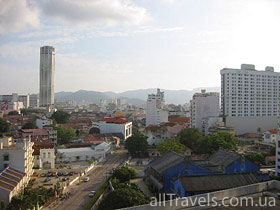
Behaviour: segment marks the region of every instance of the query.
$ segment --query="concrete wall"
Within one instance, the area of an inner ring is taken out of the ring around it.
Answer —
[[[185,198],[181,198],[177,200],[177,204],[176,205],[176,200],[174,200],[158,203],[158,205],[153,207],[149,204],[145,205],[132,207],[128,208],[124,208],[122,209],[133,210],[148,210],[152,209],[157,210],[173,210],[190,208],[193,209],[202,209],[206,207],[201,207],[197,206],[195,207],[191,205],[191,199],[194,203],[196,197],[197,200],[202,197],[206,199],[206,200],[210,200],[214,197],[217,202],[220,201],[226,197],[230,198],[233,197],[238,197],[251,195],[255,195],[259,193],[274,189],[280,189],[280,182],[274,180],[272,181],[259,183],[240,187],[219,191],[213,192],[211,193],[198,195]],[[184,205],[186,204],[186,198],[188,201],[188,206]]]
[[[236,134],[238,135],[246,133],[257,133],[257,130],[259,127],[264,131],[275,128],[277,128],[277,117],[271,117],[261,116],[259,117],[226,117],[226,126],[230,127],[234,127],[235,129]]]

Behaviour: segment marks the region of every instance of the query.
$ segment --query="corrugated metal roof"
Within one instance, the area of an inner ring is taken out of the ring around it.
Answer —
[[[253,184],[258,182],[258,180],[254,174],[227,174],[225,175],[219,175],[205,176],[187,177],[183,177],[179,179],[183,184],[186,191],[190,192],[194,192],[211,191],[227,189],[247,185]]]
[[[162,173],[168,169],[173,167],[185,161],[184,156],[178,154],[172,151],[165,155],[151,162],[151,167],[159,173]]]
[[[241,156],[236,153],[222,150],[218,151],[210,156],[208,160],[214,164],[219,165],[225,167],[232,163],[233,162],[241,157]]]
[[[16,187],[23,177],[24,177],[25,173],[11,167],[6,167],[0,174],[0,188],[10,191],[11,191]]]

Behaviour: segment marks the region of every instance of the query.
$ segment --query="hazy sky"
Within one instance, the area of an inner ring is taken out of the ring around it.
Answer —
[[[56,50],[56,70],[55,91],[75,91],[81,89],[103,91],[114,91],[118,92],[127,90],[160,87],[166,89],[190,89],[198,87],[220,86],[220,77],[219,70],[225,67],[238,68],[241,63],[254,63],[258,69],[264,69],[266,65],[274,66],[276,71],[280,71],[280,0],[274,0],[0,0],[0,94],[16,92],[21,93],[37,93],[39,84],[39,47],[45,45],[53,45]]]

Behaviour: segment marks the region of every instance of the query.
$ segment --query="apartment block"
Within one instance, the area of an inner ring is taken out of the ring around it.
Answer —
[[[165,103],[164,96],[164,92],[160,91],[160,89],[157,89],[157,93],[155,94],[149,94],[148,97],[146,104],[146,127],[150,125],[158,125],[164,122],[168,122],[168,117],[169,111],[164,107]]]
[[[223,116],[225,119],[226,125],[230,127],[234,127],[236,134],[255,133],[259,130],[265,131],[266,130],[276,128],[280,93],[280,73],[274,71],[274,67],[266,67],[265,70],[256,70],[254,65],[248,64],[242,64],[240,69],[225,68],[220,71],[221,75],[221,107]]]
[[[193,128],[198,128],[202,133],[204,126],[206,120],[208,122],[207,118],[211,118],[215,119],[219,117],[220,113],[219,100],[219,93],[215,92],[206,92],[206,90],[201,90],[201,93],[195,93],[192,98],[190,102],[190,126]]]

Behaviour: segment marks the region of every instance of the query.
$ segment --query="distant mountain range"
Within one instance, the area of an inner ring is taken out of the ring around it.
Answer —
[[[121,93],[109,92],[101,92],[95,91],[81,90],[74,92],[59,92],[55,94],[56,99],[58,102],[62,102],[72,100],[79,102],[83,101],[91,103],[99,103],[101,99],[104,100],[111,101],[112,98],[120,98],[125,99],[127,103],[135,105],[141,105],[145,104],[148,94],[155,93],[158,91],[155,88],[151,89],[143,89],[126,91]],[[165,93],[165,100],[167,103],[180,104],[190,103],[189,102],[193,94],[200,91],[201,89],[205,89],[209,92],[220,92],[220,87],[210,87],[206,88],[196,88],[192,90],[166,90],[162,89]]]

